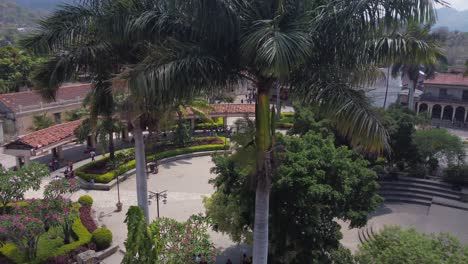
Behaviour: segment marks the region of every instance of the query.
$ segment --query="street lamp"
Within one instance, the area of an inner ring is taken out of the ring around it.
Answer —
[[[160,217],[159,208],[159,200],[162,199],[162,201],[165,205],[167,202],[167,190],[166,190],[159,192],[155,192],[149,191],[149,197],[148,204],[151,205],[151,200],[154,199],[156,200],[157,204],[157,215],[158,219]]]

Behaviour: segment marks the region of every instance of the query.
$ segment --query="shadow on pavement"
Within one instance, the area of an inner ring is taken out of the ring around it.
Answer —
[[[216,264],[226,264],[227,260],[231,259],[232,263],[241,263],[241,261],[243,254],[247,254],[245,255],[250,256],[252,255],[252,250],[250,245],[244,244],[237,244],[239,245],[232,246],[227,248],[223,250],[216,260]]]

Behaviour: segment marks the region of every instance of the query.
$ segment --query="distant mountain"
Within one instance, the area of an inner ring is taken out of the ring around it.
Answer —
[[[454,9],[450,8],[442,8],[437,10],[438,16],[438,21],[434,28],[437,27],[447,27],[452,31],[457,30],[463,32],[468,32],[468,10],[462,11],[458,11]]]
[[[40,17],[40,12],[30,10],[24,7],[23,7],[12,1],[9,2],[0,0],[0,30],[5,28],[14,27],[14,28],[31,26],[35,24],[35,21]]]
[[[75,0],[11,0],[23,6],[24,7],[31,9],[35,9],[39,10],[50,11],[56,8],[57,5],[65,3],[71,3]]]

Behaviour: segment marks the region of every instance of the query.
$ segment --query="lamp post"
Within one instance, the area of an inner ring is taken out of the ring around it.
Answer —
[[[150,206],[151,204],[151,200],[154,199],[156,200],[157,204],[157,215],[158,219],[160,217],[159,206],[159,200],[162,199],[163,199],[162,201],[165,205],[167,202],[167,190],[166,190],[159,192],[155,192],[149,191],[149,198],[148,202]]]
[[[116,208],[116,212],[120,212],[122,209],[122,204],[120,200],[120,195],[119,180],[119,176],[117,173],[116,181],[117,185],[118,199],[118,203],[116,204],[117,210]],[[113,161],[113,169],[115,170],[117,167],[116,161],[114,159]]]

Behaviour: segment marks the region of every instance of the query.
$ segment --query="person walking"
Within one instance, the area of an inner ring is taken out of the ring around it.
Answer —
[[[91,160],[94,161],[95,161],[96,151],[95,153],[94,149],[91,149],[90,154]]]

